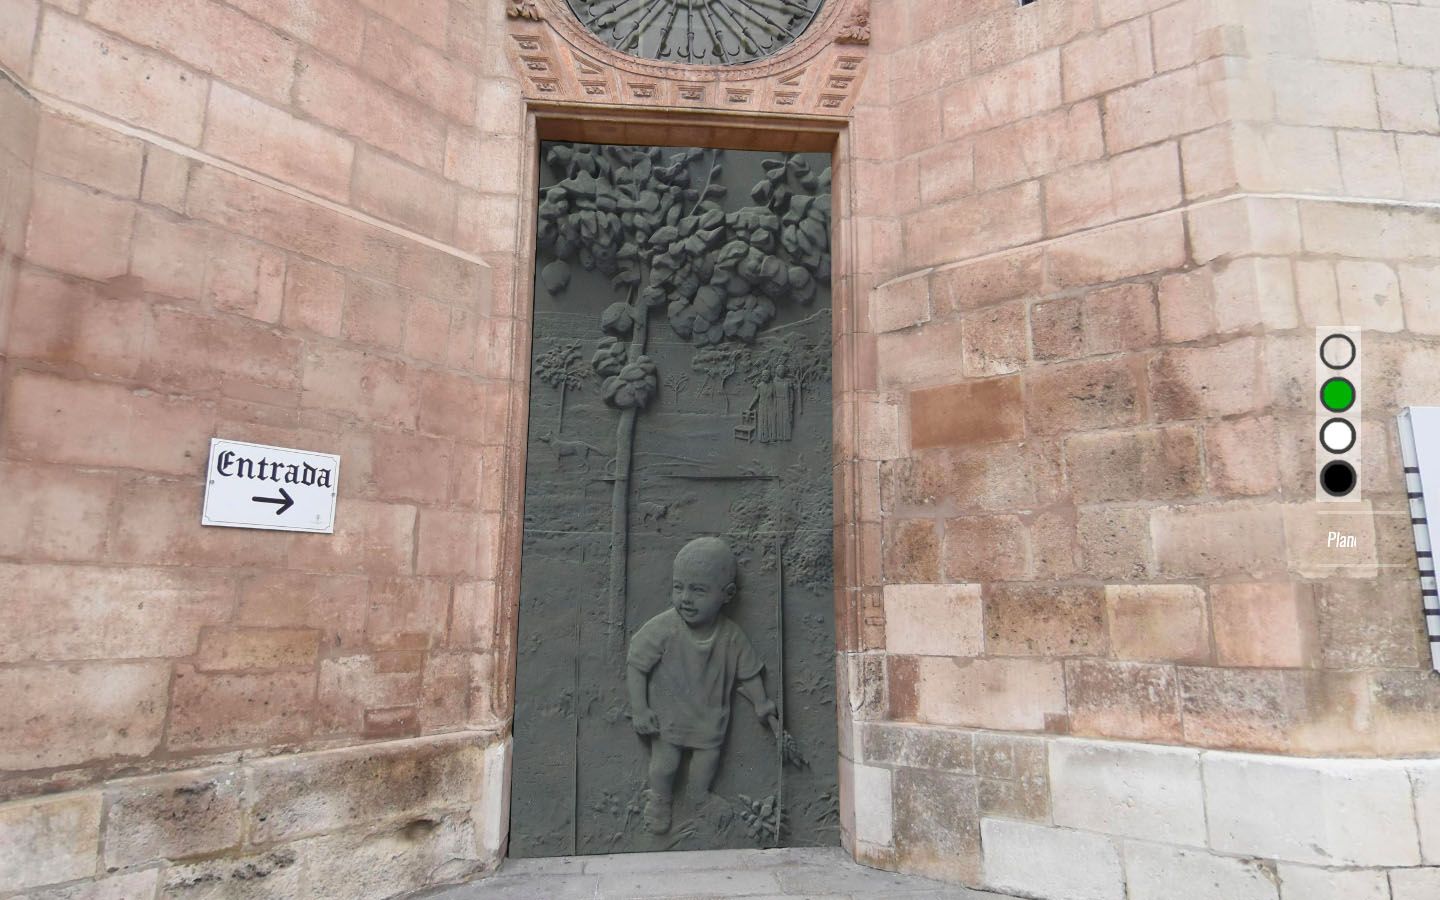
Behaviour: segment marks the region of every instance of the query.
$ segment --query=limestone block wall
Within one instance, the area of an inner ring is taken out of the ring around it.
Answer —
[[[260,896],[383,896],[493,867],[503,846],[509,697],[496,627],[497,586],[516,565],[504,551],[513,410],[521,408],[513,362],[529,328],[515,317],[521,195],[527,196],[519,93],[500,44],[504,5],[466,0],[183,0],[0,1],[0,173],[3,249],[0,265],[0,409],[0,623],[0,896]],[[342,454],[336,534],[329,537],[199,527],[208,440],[212,435]]]
[[[1204,0],[1055,0],[937,4],[896,0],[875,5],[874,69],[858,101],[852,139],[864,333],[858,336],[857,515],[844,531],[857,558],[856,641],[846,660],[853,795],[845,813],[856,854],[874,863],[1049,898],[1173,896],[1177,882],[1205,897],[1370,896],[1425,895],[1437,874],[1408,821],[1433,821],[1437,802],[1416,774],[1440,748],[1440,684],[1430,671],[1393,421],[1401,405],[1438,402],[1431,323],[1439,196],[1421,159],[1434,139],[1434,27],[1427,6],[1324,0],[1266,5]],[[1364,505],[1332,519],[1314,502],[1314,327],[1357,324],[1366,331]],[[1309,784],[1334,807],[1306,810],[1332,830],[1313,853],[1280,844],[1300,821],[1257,799],[1232,832],[1216,826],[1241,801],[1186,775],[1191,813],[1175,812],[1172,786],[1148,766],[1147,759],[1185,759],[1186,771],[1241,765],[1250,784]],[[1343,850],[1344,817],[1370,813],[1372,777],[1384,780],[1402,855]],[[1116,784],[1073,783],[1077,752]],[[1324,546],[1327,529],[1354,533],[1358,547],[1340,555]],[[1141,827],[1115,826],[1109,804],[1147,818]],[[1103,871],[1076,873],[1091,858]]]

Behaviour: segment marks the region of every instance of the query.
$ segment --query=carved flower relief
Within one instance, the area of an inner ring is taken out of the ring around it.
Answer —
[[[514,18],[520,18],[538,21],[542,20],[542,15],[534,0],[519,0],[519,2],[507,2],[507,16]]]

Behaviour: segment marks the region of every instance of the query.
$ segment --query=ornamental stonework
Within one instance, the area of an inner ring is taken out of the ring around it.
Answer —
[[[656,29],[640,18],[629,24],[589,11],[597,6],[572,0],[529,0],[507,3],[507,50],[530,103],[564,105],[589,104],[845,118],[849,116],[865,70],[869,38],[869,0],[815,0],[795,6],[807,12],[773,24],[757,23],[747,30],[745,21],[731,18],[728,29],[719,28],[718,19],[691,25],[698,42],[687,31],[680,6],[668,36],[663,23]],[[630,35],[626,28],[653,28],[646,37]]]

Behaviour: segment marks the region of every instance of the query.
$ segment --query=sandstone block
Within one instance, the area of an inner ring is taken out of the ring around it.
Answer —
[[[922,723],[1018,730],[1041,731],[1066,714],[1062,669],[1058,662],[1034,659],[995,659],[955,660],[936,657],[902,658],[916,660],[914,684],[909,688],[913,698],[914,719]],[[893,674],[890,688],[897,689]]]
[[[1224,666],[1277,667],[1302,667],[1313,665],[1318,655],[1317,609],[1309,586],[1290,583],[1262,583],[1258,584],[1218,584],[1211,587],[1211,602],[1217,661]]]
[[[1050,743],[1049,770],[1054,821],[1056,825],[1128,837],[1201,847],[1205,840],[1205,817],[1200,771],[1200,753],[1190,750],[1064,739]]]
[[[1340,261],[1336,265],[1336,271],[1342,315],[1345,324],[1374,331],[1400,331],[1404,326],[1403,308],[1400,298],[1399,282],[1394,270],[1382,262]]]
[[[134,377],[145,355],[145,343],[150,311],[145,301],[83,281],[58,277],[28,267],[21,270],[15,282],[13,306],[9,318],[9,356],[30,359],[61,365],[70,364],[98,374]]]
[[[1029,357],[1029,332],[1024,304],[1013,303],[967,313],[962,319],[962,372],[968,378],[980,378],[1017,372],[1025,365]]]
[[[1412,768],[1411,773],[1424,862],[1431,865],[1440,864],[1440,764],[1422,763]]]
[[[1271,69],[1275,93],[1275,110],[1278,121],[1287,124],[1358,128],[1376,128],[1379,124],[1374,86],[1367,66],[1317,61],[1287,60]]]
[[[973,884],[979,880],[981,865],[980,822],[976,784],[974,777],[913,769],[900,769],[895,772],[893,787],[894,809],[893,837],[898,861],[910,871]]]
[[[183,211],[190,176],[191,162],[188,158],[153,145],[145,147],[145,164],[140,198],[145,202],[156,204],[176,212]]]
[[[1059,51],[1048,51],[959,83],[945,92],[944,101],[945,137],[956,137],[1016,121],[1059,106],[1061,102],[1061,76]]]
[[[30,565],[0,565],[0,593],[11,599],[13,615],[6,642],[0,649],[0,661],[10,663],[99,659],[130,659],[184,657],[194,652],[201,627],[221,623],[228,617],[233,597],[233,583],[223,575],[197,571]]]
[[[352,198],[357,207],[378,217],[412,229],[424,235],[447,241],[452,238],[455,226],[457,192],[454,187],[437,176],[417,170],[363,148],[356,159]]]
[[[912,391],[910,395],[910,427],[912,448],[919,449],[1016,440],[1024,436],[1023,403],[1021,399],[1022,382],[1018,376],[949,385]]]
[[[1153,74],[1150,21],[1137,19],[1079,39],[1062,48],[1062,65],[1064,77],[1064,95],[1067,102],[1105,93],[1116,88],[1142,80]]]
[[[1122,900],[1125,896],[1124,875],[1119,852],[1111,838],[1089,833],[986,818],[981,823],[986,888],[998,891],[1019,893],[1029,896],[1070,900]]]
[[[165,4],[153,4],[138,0],[98,0],[87,8],[86,18],[105,29],[170,54],[188,64],[248,90],[281,102],[287,101],[296,66],[296,44],[230,8],[210,0],[180,0]]]
[[[1045,585],[992,585],[986,597],[984,608],[986,650],[993,655],[1052,657],[1103,654],[1106,650],[1104,595],[1100,589],[1083,587],[1056,587]]]
[[[276,248],[247,241],[217,241],[212,244],[205,276],[205,298],[218,309],[269,322],[278,321],[283,305],[286,256]]]
[[[875,341],[875,368],[878,387],[887,388],[918,383],[941,383],[952,382],[964,374],[963,355],[963,326],[960,320],[952,318],[944,321],[930,321],[917,329],[879,334]]]
[[[209,82],[164,57],[119,40],[75,19],[48,15],[43,23],[34,60],[33,75],[35,86],[69,100],[107,113],[135,125],[148,128],[192,146],[199,143]]]
[[[287,265],[282,323],[287,327],[309,330],[332,338],[340,333],[342,311],[345,299],[345,277],[340,271],[291,257]]]
[[[1180,214],[1171,214],[1116,225],[1067,237],[1047,247],[1045,251],[1048,267],[1048,285],[1055,289],[1085,287],[1178,268],[1186,264],[1187,256],[1185,228]]]
[[[1144,284],[1127,284],[1086,294],[1082,297],[1056,300],[1034,305],[1031,309],[1031,327],[1035,358],[1048,360],[1103,355],[1151,347],[1157,343],[1158,333],[1154,287]]]
[[[887,651],[904,655],[977,656],[983,651],[982,610],[979,585],[891,584],[884,587]]]
[[[1065,669],[1071,733],[1104,737],[1179,743],[1183,734],[1179,685],[1174,668],[1162,665],[1083,659],[1066,661]]]
[[[1113,655],[1122,659],[1138,661],[1168,661],[1202,663],[1210,658],[1209,624],[1204,593],[1200,588],[1188,585],[1148,585],[1128,586],[1112,585],[1105,588],[1108,627]]]
[[[1129,900],[1173,900],[1182,896],[1186,900],[1277,900],[1280,894],[1272,872],[1261,862],[1223,857],[1201,850],[1191,850],[1138,842],[1127,842],[1124,855]]]
[[[410,38],[400,31],[376,19],[371,19],[366,31],[366,38],[361,62],[363,69],[382,83],[417,99],[461,123],[474,123],[476,113],[477,84],[475,75],[439,51]]]
[[[943,540],[943,569],[947,580],[975,582],[1022,579],[1028,574],[1028,558],[1031,542],[1029,533],[1022,519],[1016,516],[974,516],[945,520]]]
[[[1140,374],[1135,363],[1128,359],[1120,359],[1075,363],[1034,368],[1027,374],[1028,400],[1024,407],[1030,431],[1036,434],[1053,434],[1071,431],[1085,431],[1138,424],[1141,418],[1143,401]]]
[[[901,725],[890,723],[871,723],[864,726],[860,738],[864,762],[870,763],[971,774],[975,771],[972,733],[964,730]]]
[[[56,115],[46,115],[41,118],[36,156],[37,169],[123,198],[133,198],[139,195],[144,152],[140,141]]]
[[[1246,573],[1252,576],[1276,571],[1283,567],[1285,556],[1282,510],[1279,506],[1230,503],[1188,507],[1159,508],[1154,511],[1152,519],[1156,556],[1161,572],[1182,577],[1211,577],[1224,573]]]
[[[113,476],[62,468],[0,463],[0,481],[14,486],[7,506],[0,510],[0,554],[37,562],[45,560],[93,561],[103,556],[109,527],[111,505],[119,493]],[[19,633],[25,634],[27,625],[39,625],[52,615],[51,606],[35,603],[41,619],[29,621],[19,617]],[[32,603],[24,591],[13,594],[18,605]],[[0,648],[0,658],[4,658],[9,648]]]
[[[882,561],[883,576],[886,581],[934,583],[940,581],[940,537],[935,521],[912,519],[888,519],[881,525],[872,527],[883,534]],[[865,563],[863,557],[861,563],[863,580]]]
[[[1144,577],[1154,569],[1149,509],[1099,506],[1079,508],[1074,527],[1082,571],[1099,578],[1126,580]]]
[[[1134,432],[1111,432],[1081,435],[1067,439],[1065,443],[1067,470],[1076,502],[1085,503],[1147,499],[1172,499],[1197,495],[1202,489],[1200,442],[1196,430],[1184,425]]]
[[[125,274],[128,268],[135,213],[132,204],[56,180],[44,177],[35,179],[32,191],[30,226],[26,238],[26,257],[32,263],[94,280],[104,280]]]
[[[889,282],[876,288],[870,295],[871,318],[873,330],[879,333],[901,330],[929,321],[931,314],[931,306],[928,276],[924,274],[898,281]]]
[[[395,362],[348,349],[312,346],[307,349],[302,386],[302,406],[345,410],[379,424],[414,428],[417,413],[419,384],[415,374]],[[439,404],[439,398],[429,400],[429,404]]]
[[[418,704],[421,698],[423,653],[419,651],[390,651],[367,655],[326,659],[321,662],[317,699],[319,707],[317,718],[319,731],[329,734],[362,733],[365,710],[391,709]]]
[[[1398,869],[1390,871],[1390,886],[1394,900],[1424,900],[1440,891],[1440,868],[1417,868],[1413,869]]]
[[[242,835],[242,778],[237,770],[212,771],[206,774],[190,774],[121,781],[108,790],[105,842],[105,864],[113,869],[141,865],[160,859],[175,860],[221,851],[239,845]]]
[[[1107,95],[1105,99],[1105,124],[1107,145],[1112,152],[1126,150],[1211,127],[1221,122],[1225,115],[1224,86],[1216,60],[1166,73]]]
[[[927,208],[902,221],[906,257],[916,266],[938,265],[1030,243],[1042,237],[1042,205],[1038,182],[1032,181]]]
[[[167,742],[174,749],[190,749],[247,746],[296,740],[309,734],[314,711],[315,679],[313,672],[236,673],[204,673],[188,665],[176,665]]]
[[[1353,196],[1400,199],[1404,197],[1405,189],[1401,163],[1394,135],[1380,132],[1340,132],[1337,137],[1345,188]]]
[[[1043,288],[1043,256],[1040,251],[1020,250],[1013,253],[972,263],[938,269],[932,275],[931,295],[937,314],[962,311],[1038,294]]]
[[[1199,269],[1188,272],[1165,276],[1159,283],[1158,305],[1160,334],[1167,343],[1180,343],[1202,339],[1218,331],[1214,308],[1213,275],[1209,269]]]
[[[363,10],[345,0],[238,0],[231,4],[270,25],[343,60],[354,63],[360,56],[366,19]]]
[[[253,98],[224,84],[218,84],[211,90],[203,148],[209,153],[254,169],[284,182],[342,202],[349,198],[351,173],[355,152],[351,142],[327,130]]]
[[[482,798],[484,750],[468,740],[438,738],[399,742],[379,748],[362,748],[307,754],[289,759],[280,758],[257,761],[251,775],[252,805],[248,813],[254,842],[286,841],[362,825],[404,820],[431,810],[468,807]]]
[[[1429,68],[1440,66],[1440,53],[1435,44],[1440,35],[1440,12],[1433,8],[1422,6],[1397,8],[1392,10],[1395,24],[1400,62],[1405,65]]]
[[[1388,131],[1434,133],[1440,130],[1440,116],[1437,111],[1434,81],[1428,73],[1407,69],[1376,69],[1375,76],[1379,105],[1381,127]]]
[[[1420,854],[1409,780],[1402,766],[1391,762],[1346,759],[1304,760],[1212,752],[1202,759],[1211,847],[1218,851],[1317,865],[1374,867],[1419,864]]]
[[[1385,873],[1377,871],[1326,869],[1283,863],[1278,866],[1277,875],[1280,882],[1281,900],[1389,900],[1389,886]]]
[[[333,575],[311,575],[289,572],[262,572],[246,577],[241,583],[236,625],[290,628],[314,628],[321,632],[321,646],[330,651],[347,651],[363,644],[366,613],[367,582],[363,576]]]
[[[317,660],[319,632],[311,629],[210,629],[202,635],[195,665],[199,671],[242,671],[288,669],[313,669]]]
[[[1279,476],[1274,449],[1279,440],[1275,420],[1269,417],[1230,419],[1207,424],[1205,428],[1205,451],[1208,482],[1211,490],[1220,495],[1256,496],[1272,493],[1279,487]]]
[[[1406,581],[1359,581],[1350,583],[1332,576],[1328,581],[1314,586],[1319,628],[1322,665],[1326,668],[1345,669],[1374,668],[1411,668],[1421,665],[1429,656],[1423,636],[1416,626],[1414,604],[1416,593],[1413,583]]]
[[[1098,159],[1105,154],[1098,101],[1088,101],[1021,120],[975,136],[973,176],[975,186],[982,191],[1052,174],[1082,163]]]
[[[443,172],[445,139],[443,118],[417,101],[405,99],[341,66],[319,57],[304,57],[305,64],[295,86],[296,103],[302,111],[328,125],[431,171]]]
[[[1155,413],[1160,419],[1173,420],[1234,415],[1255,411],[1267,403],[1260,343],[1252,338],[1243,338],[1209,348],[1178,348],[1166,350],[1150,364],[1150,394]]]
[[[303,882],[305,867],[297,850],[292,847],[283,847],[238,857],[232,856],[166,867],[158,896],[164,900],[220,900],[262,898],[297,898],[307,893]]]
[[[0,768],[15,770],[53,768],[114,757],[147,756],[159,745],[164,724],[169,668],[166,663],[138,662],[24,666],[0,669],[0,693],[12,700],[0,708]]]
[[[96,873],[98,862],[101,798],[99,793],[87,792],[8,804],[0,808],[0,844],[7,848],[7,852],[0,856],[0,890],[14,891],[91,876]]]
[[[882,846],[891,846],[894,840],[893,823],[892,772],[888,769],[855,764],[852,769],[852,803],[855,815],[855,839]]]
[[[29,74],[36,27],[41,7],[38,0],[16,0],[0,7],[0,63],[25,78]]]

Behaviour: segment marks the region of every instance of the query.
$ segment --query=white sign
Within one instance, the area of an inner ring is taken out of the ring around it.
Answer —
[[[333,534],[340,456],[212,438],[201,525]]]

